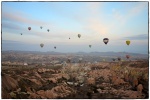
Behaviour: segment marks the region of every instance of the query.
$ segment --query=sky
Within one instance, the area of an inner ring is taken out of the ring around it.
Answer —
[[[2,23],[2,51],[7,50],[35,51],[48,52],[46,51],[67,52],[106,52],[110,51],[117,52],[128,52],[148,54],[148,2],[2,2]],[[104,44],[103,39],[105,38],[109,38],[108,45]],[[130,46],[126,45],[126,39],[131,41]],[[40,46],[43,42],[44,46],[42,49]],[[82,34],[80,38],[78,38],[78,34]],[[28,30],[28,27],[31,27],[31,30]],[[93,45],[90,49],[89,45]],[[40,26],[44,27],[41,30]],[[47,29],[51,30],[48,33]],[[53,47],[56,46],[56,49]]]

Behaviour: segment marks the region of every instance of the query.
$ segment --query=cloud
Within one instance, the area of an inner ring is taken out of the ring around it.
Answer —
[[[101,2],[88,2],[90,3],[85,3],[85,10],[84,8],[85,11],[93,16],[94,14],[94,16],[97,15],[100,9],[101,7],[102,9],[103,3]]]
[[[6,40],[2,40],[2,51],[5,50],[17,50],[30,51],[35,51],[40,50],[40,45],[33,44],[21,42],[20,41]]]
[[[148,2],[138,2],[140,3],[135,3],[135,5],[134,5],[131,3],[127,3],[127,5],[125,4],[123,7],[127,8],[124,13],[121,11],[123,9],[113,9],[115,8],[112,9],[113,13],[113,18],[114,16],[115,20],[118,20],[122,25],[126,23],[129,19],[139,14],[144,10],[147,8],[148,8]],[[132,4],[132,6],[128,6],[130,4]]]
[[[2,40],[2,43],[20,43],[20,41],[7,40]]]
[[[77,12],[73,14],[74,15],[69,17],[71,18],[77,22],[80,25],[80,29],[84,32],[81,34],[86,34],[87,36],[87,33],[90,37],[94,37],[101,34],[101,36],[105,34],[109,33],[109,29],[108,31],[110,25],[106,23],[103,19],[103,18],[102,14],[105,12],[100,9],[104,6],[102,5],[103,3],[101,2],[87,2],[89,3],[84,3],[84,5],[82,5],[81,9]]]
[[[124,39],[128,39],[135,40],[148,40],[148,35],[146,34],[139,34],[141,35],[137,35],[126,37],[122,38]]]
[[[6,21],[2,22],[2,29],[5,28],[9,29],[18,30],[18,29],[22,30],[23,28],[18,25],[15,24],[10,22],[4,22]]]
[[[39,20],[35,18],[34,20],[32,17],[32,16],[23,12],[20,12],[20,11],[13,8],[7,7],[6,6],[3,12],[2,10],[2,27],[5,34],[6,32],[12,34],[12,33],[14,34],[19,32],[15,32],[17,31],[21,31],[19,33],[23,33],[23,38],[26,35],[30,36],[37,35],[35,36],[40,37],[44,39],[51,39],[55,40],[65,38],[67,37],[68,39],[67,33],[73,33],[73,31],[70,31],[61,27],[59,24],[55,24],[54,22],[46,22]],[[29,24],[32,28],[31,31],[28,31],[27,27],[28,27]],[[43,28],[41,31],[40,27],[42,24]],[[50,28],[50,32],[47,32],[47,29]],[[7,12],[9,11],[12,10],[10,11],[12,12]],[[7,30],[4,29],[7,28]],[[7,10],[8,10],[8,11],[4,11]],[[39,27],[36,27],[37,26]]]
[[[16,23],[17,22],[22,24],[23,23],[31,25],[44,25],[49,23],[43,21],[32,19],[34,18],[30,18],[32,17],[24,13],[18,11],[12,12],[4,12],[3,10],[2,15],[2,20],[6,20],[11,22],[15,22]]]
[[[142,2],[140,3],[136,6],[135,6],[129,11],[131,15],[136,15],[143,11],[145,8],[148,8],[148,2]]]
[[[78,26],[76,31],[80,30],[79,29],[83,31],[82,34],[87,33],[101,33],[103,34],[108,33],[107,30],[106,26],[104,24],[103,17],[102,19],[101,14],[102,12],[100,8],[102,8],[103,4],[102,2],[83,2],[85,3],[79,2],[81,3],[75,3],[77,7],[76,8],[75,10],[74,8],[74,4],[72,8],[71,5],[70,7],[71,3],[67,5],[63,6],[64,5],[58,5],[60,4],[53,6],[55,11],[57,12],[54,12],[60,15],[65,18],[73,20]],[[69,11],[68,9],[69,7]],[[61,13],[60,11],[61,9]]]

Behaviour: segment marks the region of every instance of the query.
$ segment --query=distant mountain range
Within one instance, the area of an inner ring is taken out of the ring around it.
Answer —
[[[113,56],[114,58],[114,56],[118,57],[122,57],[123,56],[124,58],[125,55],[129,55],[137,57],[149,57],[149,55],[147,54],[131,53],[127,52],[92,52],[88,53],[84,52],[70,53],[62,53],[53,51],[49,52],[45,52],[35,51],[14,51],[11,50],[7,51],[2,51],[2,55],[4,53],[16,53],[31,54],[44,54],[48,55],[46,54],[57,55],[67,55],[65,54],[69,55],[67,54],[72,55],[80,55],[87,56],[85,55],[90,56]]]

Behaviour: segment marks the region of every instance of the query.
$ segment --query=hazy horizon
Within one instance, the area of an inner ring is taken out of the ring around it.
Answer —
[[[2,5],[2,51],[10,50],[27,51],[36,51],[45,52],[52,51],[65,53],[70,52],[110,52],[108,51],[117,52],[127,52],[144,54],[148,54],[148,2],[4,2],[3,0]],[[109,42],[106,46],[103,42],[103,38],[109,38]],[[130,40],[131,44],[126,46],[126,40]],[[40,46],[41,43],[44,43],[44,47],[42,49]],[[82,34],[80,38],[78,38],[78,34]],[[28,27],[32,27],[29,32]],[[90,49],[89,45],[93,45]],[[44,27],[41,30],[40,26]],[[47,29],[51,30],[48,33]],[[58,48],[54,49],[54,47],[55,46]]]
[[[57,51],[52,50],[54,51],[47,51],[33,50],[2,50],[2,52],[5,51],[3,52],[8,51],[13,51],[18,52],[16,51],[21,52],[38,52],[45,53],[50,52],[63,53],[88,53],[86,54],[91,53],[131,53],[140,54],[144,54],[148,55],[150,53],[146,52],[148,53],[137,53],[133,52],[119,51],[118,52],[112,51],[103,51],[105,52],[97,51],[86,52],[84,51],[73,52],[69,51],[71,52],[65,52],[67,51],[63,52],[59,51],[61,52]]]

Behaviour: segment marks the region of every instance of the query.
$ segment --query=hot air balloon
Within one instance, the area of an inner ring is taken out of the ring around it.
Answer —
[[[42,29],[44,27],[41,26],[40,28]]]
[[[41,48],[45,45],[43,43],[40,44]]]
[[[126,55],[126,58],[129,59],[130,57],[130,55]]]
[[[69,39],[70,39],[70,38],[69,37]]]
[[[54,48],[56,49],[56,45]]]
[[[28,27],[28,30],[31,30],[31,27]]]
[[[111,59],[114,61],[117,59],[113,58]]]
[[[102,60],[105,61],[105,59]]]
[[[89,45],[90,49],[92,45]]]
[[[49,32],[49,29],[46,30]]]
[[[108,38],[104,38],[103,41],[106,45],[107,44],[109,40]]]
[[[127,40],[126,43],[128,46],[130,44],[130,40]]]
[[[81,34],[78,34],[79,39],[81,36]]]
[[[20,33],[21,35],[23,34],[21,33]]]
[[[120,59],[122,58],[118,57],[118,61],[122,60]]]

